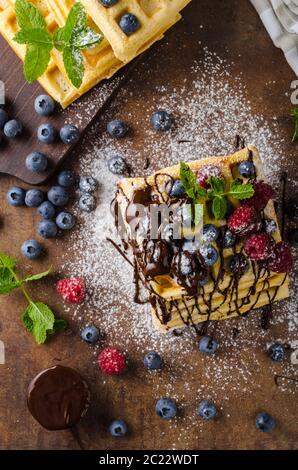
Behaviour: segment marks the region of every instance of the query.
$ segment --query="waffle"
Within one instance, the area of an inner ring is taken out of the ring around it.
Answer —
[[[166,274],[143,280],[149,293],[154,324],[162,331],[166,331],[188,325],[194,325],[207,320],[221,320],[245,314],[254,309],[270,305],[275,301],[287,298],[289,294],[289,276],[285,273],[276,273],[268,271],[254,261],[249,261],[249,267],[245,274],[240,277],[237,283],[227,268],[227,263],[230,256],[236,253],[242,253],[243,244],[240,240],[234,248],[223,248],[222,255],[209,271],[209,281],[198,291],[197,295],[190,295],[172,274]],[[179,178],[180,167],[178,165],[160,171],[147,178],[136,178],[124,179],[118,183],[117,200],[125,226],[128,243],[131,239],[130,227],[125,220],[125,214],[136,190],[144,190],[150,186],[161,202],[164,200],[164,189],[170,175],[174,180]],[[196,172],[203,166],[210,164],[218,166],[227,182],[237,177],[237,164],[251,157],[254,164],[257,180],[264,180],[261,161],[257,149],[251,146],[232,155],[223,157],[214,157],[188,163],[192,170]],[[272,219],[277,223],[277,229],[272,236],[276,242],[282,241],[277,222],[273,201],[270,200],[265,208],[264,217]],[[222,220],[216,221],[206,212],[204,216],[204,223],[211,223],[219,226],[226,225],[226,221]],[[141,247],[141,239],[136,238],[136,243]],[[233,200],[233,206],[240,202]]]
[[[55,49],[51,52],[51,60],[45,73],[38,80],[44,89],[64,108],[84,94],[101,81],[111,77],[130,60],[151,46],[154,42],[163,37],[164,32],[181,18],[178,12],[191,0],[142,0],[138,2],[134,0],[121,0],[115,7],[107,9],[100,5],[98,1],[87,0],[83,2],[89,15],[88,20],[91,27],[105,35],[104,40],[96,47],[83,52],[85,72],[83,82],[80,88],[76,89],[69,80],[65,71],[61,53]],[[44,16],[50,32],[54,32],[59,27],[64,26],[68,14],[76,0],[30,0],[34,5],[38,7]],[[21,60],[25,58],[26,47],[15,42],[13,38],[18,29],[14,8],[14,0],[0,0],[0,32]],[[119,8],[136,12],[142,10],[142,28],[129,38],[124,35],[118,26],[118,37],[115,31],[115,19],[119,13]],[[145,23],[145,11],[149,15]],[[102,8],[105,12],[101,19]],[[112,20],[112,12],[116,15]],[[139,47],[135,46],[138,40]],[[153,11],[152,7],[153,3],[155,7]],[[127,53],[124,52],[127,47]]]

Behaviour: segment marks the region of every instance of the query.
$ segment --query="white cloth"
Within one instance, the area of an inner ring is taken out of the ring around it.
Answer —
[[[289,64],[298,77],[298,0],[250,0],[253,5],[256,9],[263,23],[276,46],[282,49]]]

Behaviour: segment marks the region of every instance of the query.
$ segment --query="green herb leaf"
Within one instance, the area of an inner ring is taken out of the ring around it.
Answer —
[[[243,184],[239,181],[238,180],[234,180],[231,184],[230,186],[229,195],[233,197],[235,199],[242,200],[251,198],[254,194],[254,189],[252,184],[250,183]]]
[[[73,44],[72,41],[74,37],[86,27],[87,21],[87,17],[85,9],[81,3],[77,1],[74,5],[70,11],[64,27],[64,39],[66,43]]]
[[[20,44],[35,45],[33,44],[43,47],[48,48],[51,50],[53,46],[53,42],[52,38],[46,30],[41,28],[37,28],[33,29],[23,29],[15,34],[14,41]]]
[[[207,181],[209,185],[210,185],[212,190],[212,194],[215,196],[222,196],[224,193],[225,183],[223,179],[214,176],[210,176]]]
[[[27,49],[24,64],[24,73],[26,81],[30,83],[37,79],[44,73],[47,68],[50,61],[50,50],[47,48],[42,48],[36,45],[30,45]]]
[[[55,32],[53,36],[53,42],[56,49],[62,52],[66,44],[65,42],[64,35],[64,28],[58,28]]]
[[[196,203],[200,197],[207,197],[207,191],[200,186],[197,181],[195,173],[191,169],[186,163],[180,161],[180,178],[186,193],[188,197]]]
[[[293,108],[291,112],[291,116],[293,116],[295,121],[295,125],[294,132],[292,140],[294,142],[297,138],[298,140],[298,108]]]
[[[16,266],[17,262],[12,258],[6,255],[5,253],[1,252],[0,253],[0,269],[3,268],[5,268],[13,270]]]
[[[39,302],[31,302],[28,306],[22,317],[24,323],[27,329],[29,328],[35,339],[38,344],[41,344],[45,342],[47,338],[48,332],[54,329],[55,318],[54,314],[50,308],[46,304]]]
[[[21,283],[16,281],[7,283],[5,284],[0,281],[0,295],[8,294],[9,293],[15,289],[19,287],[20,287]]]
[[[215,217],[216,220],[224,219],[227,211],[227,202],[225,198],[223,197],[218,197],[216,196],[213,200],[212,207],[213,213]]]
[[[36,281],[48,276],[50,274],[51,270],[51,267],[50,269],[44,272],[39,273],[25,278],[23,281],[24,282],[29,282]]]
[[[58,332],[64,331],[66,330],[68,325],[66,321],[63,319],[55,319],[53,330],[48,331],[48,335],[52,335]]]
[[[72,83],[76,88],[80,88],[83,80],[84,74],[84,69],[83,58],[79,50],[72,47],[65,47],[63,50],[63,60],[66,72],[69,78]]]
[[[86,28],[76,34],[72,39],[72,46],[81,50],[84,49],[88,49],[93,47],[99,44],[103,40],[103,36],[99,34],[95,31],[90,28],[91,27],[86,27]]]
[[[40,11],[30,2],[26,0],[16,0],[15,5],[15,10],[17,22],[21,29],[42,28],[46,28],[46,23],[44,18]]]

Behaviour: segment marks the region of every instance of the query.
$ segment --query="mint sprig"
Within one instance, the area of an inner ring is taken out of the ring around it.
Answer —
[[[25,327],[34,337],[37,343],[41,344],[45,342],[48,336],[53,334],[58,331],[66,328],[67,324],[64,319],[56,319],[55,316],[50,307],[43,303],[33,301],[25,288],[25,284],[29,282],[33,282],[41,279],[49,275],[50,270],[29,276],[24,279],[19,279],[15,271],[16,270],[17,262],[12,258],[1,252],[0,253],[0,294],[7,294],[18,288],[21,289],[28,302],[28,306],[22,316],[22,320]]]
[[[16,16],[20,31],[15,34],[14,39],[17,43],[26,45],[27,47],[24,63],[24,75],[26,80],[30,83],[41,76],[46,70],[50,62],[52,49],[55,48],[61,52],[66,73],[70,81],[76,88],[80,88],[84,77],[84,61],[81,51],[85,49],[89,49],[94,47],[102,41],[103,36],[92,29],[87,24],[87,15],[83,6],[80,2],[76,2],[70,11],[64,27],[57,29],[53,35],[49,33],[45,20],[38,8],[33,5],[29,0],[16,0],[15,7]]]
[[[230,185],[228,192],[225,187],[225,182],[223,178],[219,178],[214,176],[210,176],[207,181],[210,188],[208,191],[203,188],[198,184],[196,175],[186,163],[182,162],[180,164],[180,178],[187,195],[192,201],[195,204],[199,202],[203,198],[207,198],[212,200],[212,208],[214,216],[217,220],[224,218],[227,212],[228,206],[226,197],[229,196],[238,200],[250,199],[254,194],[254,189],[252,183],[247,183],[243,184],[241,180],[233,180]]]

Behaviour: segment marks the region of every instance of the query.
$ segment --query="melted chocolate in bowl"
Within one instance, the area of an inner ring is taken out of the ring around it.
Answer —
[[[61,430],[73,427],[87,411],[90,401],[90,395],[88,387],[86,383],[77,371],[71,368],[58,365],[40,372],[31,382],[28,389],[27,405],[32,415],[44,428],[51,430]]]

